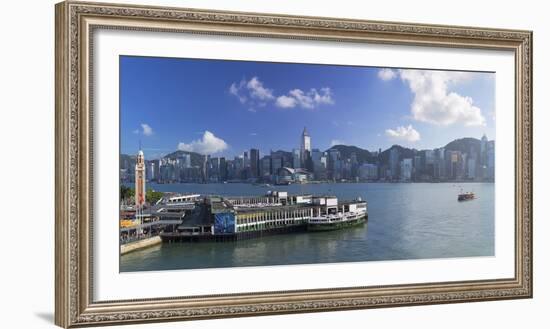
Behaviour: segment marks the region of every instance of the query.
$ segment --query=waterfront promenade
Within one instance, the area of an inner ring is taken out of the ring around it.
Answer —
[[[290,195],[286,192],[278,191],[269,191],[263,195],[247,197],[243,196],[226,197],[212,196],[197,197],[193,202],[180,202],[179,199],[188,198],[187,194],[166,193],[162,199],[151,208],[146,208],[136,214],[135,220],[122,219],[120,232],[121,240],[121,250],[134,250],[150,245],[138,242],[158,235],[163,242],[191,242],[214,241],[222,242],[256,238],[271,235],[310,231],[310,221],[315,220],[315,230],[325,230],[338,229],[364,223],[367,217],[367,203],[361,200],[340,200],[334,196],[319,196],[307,194]],[[131,215],[127,207],[123,207],[122,214]],[[138,247],[129,249],[125,247],[128,243]]]
[[[413,259],[488,256],[494,256],[494,183],[471,183],[463,186],[452,183],[425,184],[421,183],[388,184],[384,183],[358,183],[354,184],[297,184],[276,188],[294,194],[336,195],[343,200],[359,197],[368,201],[368,224],[337,231],[300,234],[289,234],[266,236],[259,239],[242,240],[232,243],[219,243],[211,242],[184,244],[178,243],[160,244],[121,256],[121,271],[131,271],[278,265]],[[151,188],[160,191],[171,191],[181,193],[199,193],[205,195],[261,195],[275,188],[241,184],[150,184]],[[457,202],[457,194],[462,186],[475,193],[478,199],[465,203]]]

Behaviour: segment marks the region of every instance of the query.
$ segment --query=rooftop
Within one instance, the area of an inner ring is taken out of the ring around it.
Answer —
[[[339,199],[333,195],[321,195],[299,194],[297,195],[287,195],[289,196],[281,199],[286,200],[296,197],[300,197],[311,198],[310,202],[305,202],[288,204],[284,204],[280,202],[256,202],[233,204],[230,200],[250,198],[252,200],[256,198],[260,198],[263,196],[251,197],[221,197],[209,198],[213,214],[214,213],[231,211],[229,212],[253,212],[261,210],[264,211],[278,211],[286,209],[290,210],[299,208],[316,207],[320,205],[313,202],[316,199],[326,199],[324,198]],[[365,203],[367,202],[360,199],[354,200],[337,200],[337,205],[343,205],[355,203]]]

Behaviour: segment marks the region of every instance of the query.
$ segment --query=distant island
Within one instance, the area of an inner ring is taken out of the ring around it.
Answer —
[[[323,151],[311,147],[311,139],[305,127],[301,137],[301,148],[290,151],[278,150],[261,156],[258,149],[253,148],[233,158],[220,157],[179,150],[168,154],[158,159],[145,160],[145,174],[147,182],[164,183],[226,183],[236,182],[285,185],[295,183],[336,182],[445,182],[451,181],[494,182],[495,162],[495,141],[489,141],[485,135],[480,139],[468,137],[455,140],[440,148],[420,150],[394,145],[385,150],[371,151],[350,145],[335,145]],[[136,155],[120,154],[120,180],[124,183],[134,182],[135,177]]]

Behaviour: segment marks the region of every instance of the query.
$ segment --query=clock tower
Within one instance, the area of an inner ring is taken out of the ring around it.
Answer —
[[[145,164],[143,151],[140,149],[137,156],[135,170],[135,201],[136,209],[142,209],[145,202],[146,191],[145,186],[145,179],[146,181],[145,172]]]

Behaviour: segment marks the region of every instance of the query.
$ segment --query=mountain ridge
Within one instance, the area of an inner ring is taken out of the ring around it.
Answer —
[[[385,163],[389,162],[389,155],[391,150],[395,148],[399,150],[399,160],[406,158],[410,158],[419,153],[430,149],[422,149],[410,148],[395,144],[377,155],[373,152],[354,145],[347,145],[339,144],[330,147],[324,151],[327,152],[334,149],[338,150],[343,158],[351,158],[352,153],[356,154],[358,162],[363,163],[374,163],[378,162]],[[479,154],[481,146],[481,140],[473,137],[463,137],[452,141],[443,146],[446,150],[457,151],[467,153],[472,150]],[[161,157],[167,159],[175,159],[180,157],[185,154],[191,155],[191,166],[201,166],[203,159],[203,155],[195,152],[177,150]],[[135,162],[135,155],[120,154],[121,163]],[[277,151],[291,154],[291,152],[282,150]],[[493,139],[487,142],[490,144],[495,142]]]

